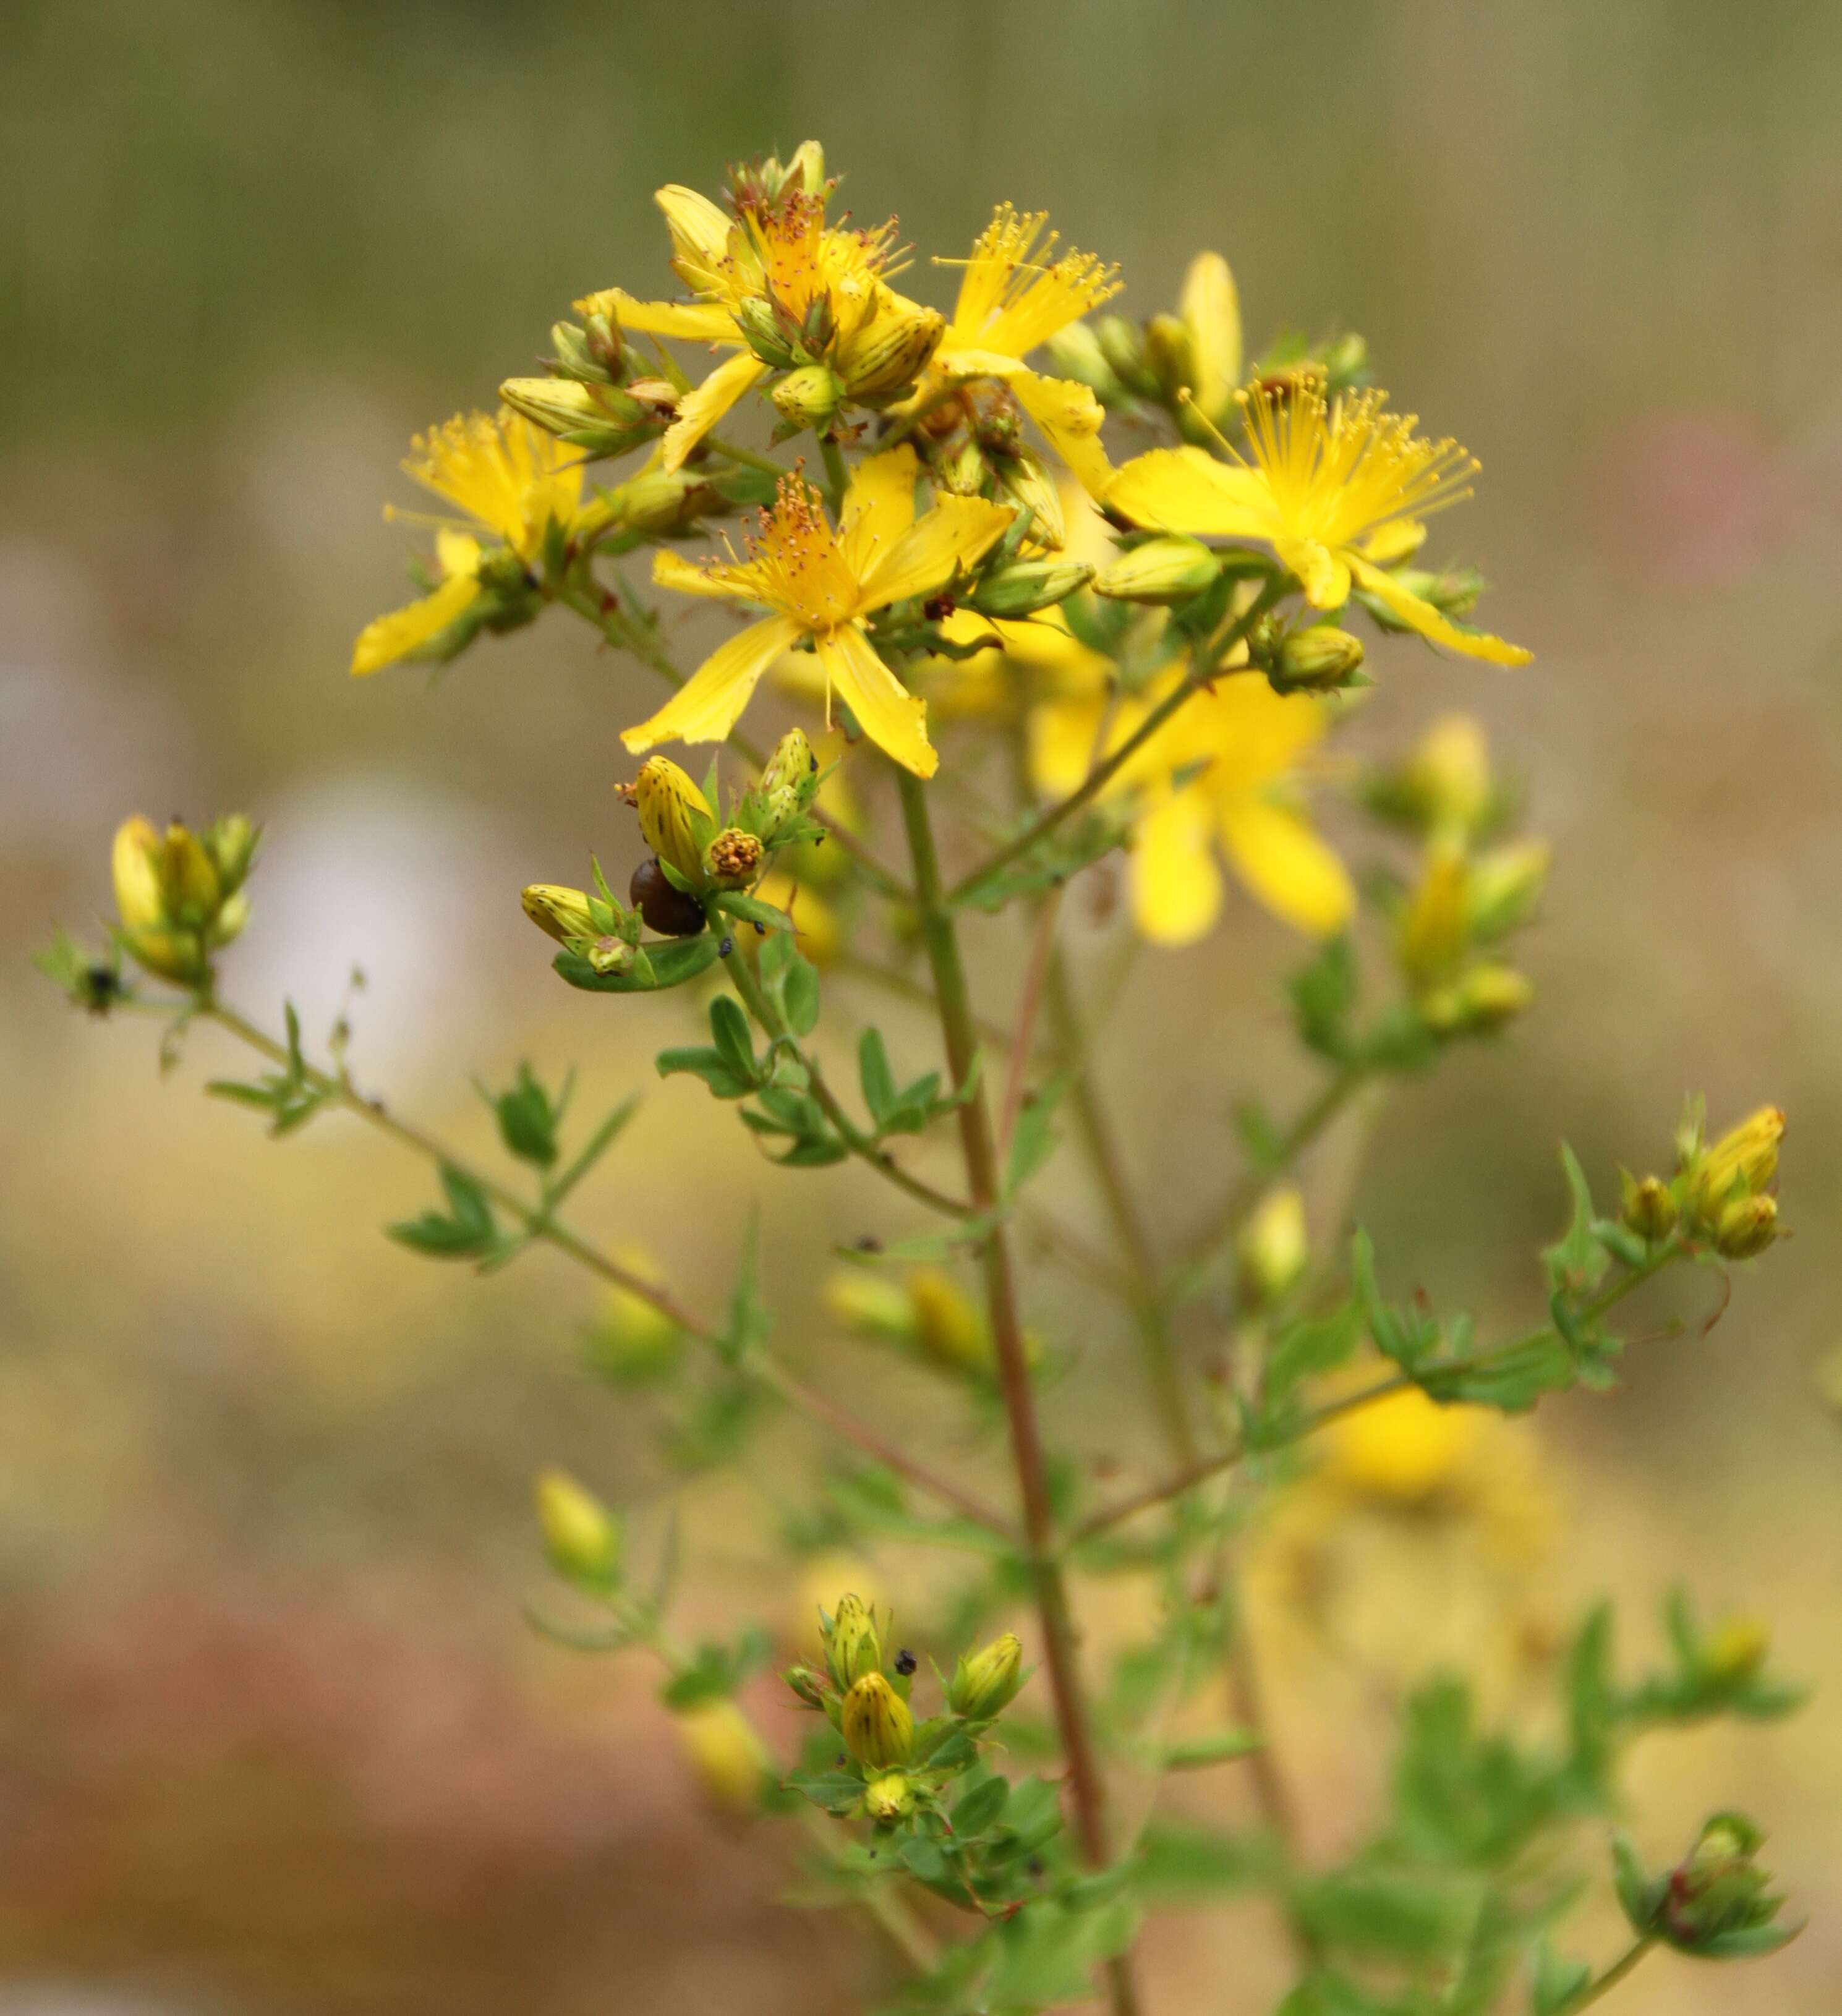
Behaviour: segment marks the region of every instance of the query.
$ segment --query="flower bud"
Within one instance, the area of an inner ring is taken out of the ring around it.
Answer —
[[[777,412],[791,427],[820,430],[827,427],[844,398],[844,386],[828,367],[816,363],[798,369],[777,382],[770,395]]]
[[[203,834],[203,844],[215,870],[219,886],[226,898],[239,890],[247,878],[259,842],[261,831],[246,815],[232,813],[214,820]]]
[[[1437,836],[1464,837],[1476,828],[1487,810],[1494,789],[1487,741],[1481,725],[1472,717],[1453,713],[1435,721],[1390,783],[1391,806],[1421,831]]]
[[[1483,1035],[1499,1029],[1526,1010],[1534,999],[1534,988],[1525,975],[1512,968],[1496,963],[1476,966],[1454,985],[1426,996],[1420,1004],[1427,1026],[1444,1035]]]
[[[1195,355],[1189,330],[1181,319],[1166,312],[1154,315],[1146,326],[1144,336],[1144,359],[1161,396],[1166,401],[1174,402],[1181,389],[1193,388],[1195,375]]]
[[[1527,923],[1541,900],[1552,851],[1545,841],[1527,840],[1490,850],[1472,860],[1469,877],[1470,924],[1473,937],[1482,942],[1494,940]]]
[[[914,1340],[916,1327],[914,1306],[905,1289],[884,1276],[853,1265],[834,1273],[826,1286],[824,1298],[828,1311],[839,1326],[852,1334],[907,1342]]]
[[[872,1610],[855,1593],[848,1593],[839,1599],[828,1630],[823,1631],[827,1662],[832,1677],[840,1688],[847,1690],[866,1675],[879,1672],[882,1663],[881,1647]]]
[[[136,815],[123,822],[114,836],[112,858],[112,874],[117,916],[122,926],[130,932],[162,923],[165,914],[157,864],[160,846],[159,834],[146,817]]]
[[[1764,1837],[1751,1823],[1736,1813],[1722,1813],[1708,1820],[1689,1856],[1668,1874],[1651,1929],[1681,1951],[1719,1953],[1723,1941],[1743,1932],[1753,1937],[1732,1949],[1743,1952],[1764,1951],[1777,1941],[1759,1935],[1782,1909],[1783,1899],[1770,1894],[1772,1879],[1754,1859]]]
[[[1031,544],[1058,552],[1066,542],[1066,519],[1060,489],[1044,461],[1032,453],[1026,452],[1004,458],[997,466],[998,499],[1029,513],[1030,523],[1025,536]]]
[[[1769,1629],[1762,1619],[1750,1615],[1739,1615],[1724,1620],[1710,1633],[1702,1650],[1701,1664],[1708,1677],[1725,1685],[1739,1685],[1755,1676],[1764,1665],[1770,1646]]]
[[[529,885],[521,892],[524,912],[538,927],[561,944],[573,939],[593,939],[599,934],[589,909],[589,900],[585,892],[560,885]]]
[[[1775,1199],[1768,1194],[1739,1195],[1721,1208],[1713,1227],[1713,1240],[1716,1251],[1724,1258],[1736,1260],[1752,1258],[1764,1252],[1779,1235],[1778,1208]]]
[[[541,1474],[535,1485],[536,1506],[548,1554],[557,1571],[570,1579],[598,1589],[612,1588],[618,1579],[622,1546],[619,1526],[600,1500],[566,1473],[554,1468]]]
[[[1283,633],[1271,653],[1268,675],[1275,690],[1328,689],[1344,686],[1364,661],[1364,651],[1360,639],[1331,625],[1319,624]]]
[[[1667,1238],[1675,1228],[1679,1209],[1672,1190],[1661,1179],[1652,1174],[1640,1179],[1621,1172],[1621,1219],[1626,1227],[1652,1245]]]
[[[705,1790],[717,1804],[739,1813],[752,1811],[771,1770],[771,1760],[758,1733],[734,1701],[706,1701],[677,1713],[675,1718],[691,1764]]]
[[[171,822],[160,840],[155,862],[164,914],[167,922],[193,930],[204,927],[216,916],[223,895],[215,866],[200,839],[179,821]]]
[[[1139,329],[1129,320],[1115,314],[1100,318],[1094,329],[1102,357],[1118,381],[1128,392],[1144,395],[1155,394],[1156,383],[1148,368],[1144,343]]]
[[[1781,1108],[1762,1107],[1704,1151],[1694,1174],[1692,1200],[1698,1214],[1712,1219],[1732,1196],[1757,1192],[1772,1180],[1777,1169],[1779,1144],[1786,1131],[1786,1116]]]
[[[694,888],[704,884],[704,851],[715,837],[715,818],[701,791],[684,771],[669,758],[655,755],[646,760],[631,790],[643,837],[651,851]]]
[[[614,381],[605,343],[593,343],[586,330],[567,321],[558,321],[551,326],[551,342],[555,354],[554,367],[559,376],[587,383],[607,383]]]
[[[1089,387],[1105,405],[1118,405],[1126,397],[1124,387],[1109,362],[1094,327],[1084,319],[1069,325],[1050,337],[1044,346],[1057,375]]]
[[[888,1773],[870,1782],[864,1795],[864,1809],[868,1816],[879,1825],[892,1825],[913,1811],[915,1802],[914,1789],[908,1778],[901,1773]]]
[[[1186,274],[1180,299],[1181,314],[1189,338],[1193,373],[1188,380],[1197,408],[1207,419],[1219,425],[1232,410],[1242,370],[1242,329],[1237,288],[1228,263],[1220,254],[1206,251],[1194,257]]]
[[[1092,582],[1095,592],[1106,597],[1159,605],[1173,604],[1190,599],[1213,585],[1219,571],[1218,557],[1199,540],[1178,535],[1159,535],[1141,542],[1124,553]]]
[[[705,851],[702,865],[705,876],[712,884],[719,888],[737,890],[745,888],[759,877],[764,855],[763,841],[755,834],[731,826],[719,833]]]
[[[604,493],[607,524],[651,534],[687,531],[713,497],[709,485],[690,471],[669,472],[659,467],[646,470]]]
[[[820,1712],[825,1709],[830,1692],[824,1678],[804,1665],[797,1665],[787,1669],[783,1676],[794,1694],[803,1707]]]
[[[1265,1309],[1283,1298],[1300,1280],[1310,1258],[1302,1192],[1293,1184],[1278,1185],[1267,1194],[1246,1224],[1238,1242],[1239,1294],[1243,1305],[1251,1310]]]
[[[773,305],[766,299],[751,294],[735,306],[735,317],[751,351],[762,362],[773,369],[785,369],[797,367],[803,360],[798,357]]]
[[[1015,1697],[1023,1683],[1021,1642],[1015,1633],[1006,1633],[978,1651],[961,1655],[947,1692],[947,1704],[951,1712],[968,1720],[987,1721],[999,1715]]]
[[[614,1284],[607,1289],[586,1337],[586,1355],[595,1370],[619,1385],[642,1385],[658,1380],[671,1370],[681,1354],[685,1337],[679,1326],[652,1301],[631,1288]],[[654,1255],[637,1244],[628,1242],[616,1247],[615,1257],[628,1274],[649,1286],[657,1286],[658,1271]]]
[[[1483,574],[1476,568],[1453,568],[1436,572],[1425,570],[1402,568],[1397,571],[1397,579],[1404,589],[1451,617],[1462,618],[1471,615],[1487,585]],[[1379,628],[1405,630],[1397,618],[1390,619],[1384,607],[1377,619]]]
[[[1419,883],[1399,924],[1397,952],[1402,972],[1415,992],[1422,992],[1450,980],[1464,954],[1469,937],[1469,866],[1462,852],[1455,846],[1440,844],[1429,848]]]
[[[979,443],[968,433],[942,449],[932,464],[932,473],[938,487],[948,494],[960,496],[975,496],[981,493],[991,472],[989,465]]]
[[[932,356],[945,332],[945,321],[939,313],[886,293],[875,315],[840,347],[834,362],[850,398],[863,405],[886,402],[909,387]]]
[[[807,810],[816,794],[819,785],[819,761],[806,734],[796,727],[782,736],[764,767],[756,791],[759,802],[759,828],[762,841],[771,848],[779,836]]]
[[[990,1340],[984,1319],[975,1305],[951,1276],[935,1268],[921,1268],[910,1276],[907,1285],[917,1342],[922,1352],[943,1370],[961,1373],[989,1371],[993,1362]]]
[[[611,387],[593,386],[569,377],[510,378],[498,388],[503,403],[538,427],[597,455],[622,454],[660,430],[664,420],[660,414]]]
[[[1347,386],[1359,378],[1368,368],[1368,351],[1365,338],[1352,330],[1332,339],[1322,352],[1322,364],[1331,389]]]
[[[914,1733],[913,1713],[880,1671],[870,1671],[858,1679],[845,1694],[842,1712],[842,1733],[848,1751],[861,1765],[879,1773],[905,1764],[913,1748]]]
[[[979,613],[995,618],[1021,618],[1062,602],[1093,579],[1094,568],[1086,563],[1020,560],[994,571],[980,581],[968,602]]]

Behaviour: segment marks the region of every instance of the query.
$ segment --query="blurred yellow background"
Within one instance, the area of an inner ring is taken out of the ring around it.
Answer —
[[[645,1086],[640,1117],[578,1215],[652,1247],[705,1308],[759,1198],[780,1339],[862,1410],[950,1450],[957,1433],[920,1378],[831,1336],[817,1312],[830,1242],[905,1222],[844,1172],[783,1177],[690,1081],[652,1078],[679,1005],[568,994],[517,909],[529,880],[576,880],[592,846],[624,882],[635,845],[609,790],[649,677],[560,621],[489,643],[437,682],[409,669],[362,686],[344,677],[359,625],[401,598],[404,535],[378,522],[412,430],[474,403],[545,347],[549,322],[587,287],[667,286],[654,186],[814,134],[867,221],[898,213],[937,301],[993,202],[1048,207],[1066,236],[1123,264],[1123,309],[1166,305],[1200,245],[1231,258],[1254,342],[1351,326],[1368,336],[1381,383],[1484,465],[1479,499],[1440,529],[1498,583],[1487,620],[1537,650],[1524,673],[1440,662],[1403,643],[1361,726],[1371,746],[1402,743],[1437,711],[1473,707],[1527,783],[1531,826],[1554,838],[1549,905],[1526,959],[1540,1000],[1502,1046],[1466,1052],[1388,1109],[1353,1208],[1376,1233],[1386,1276],[1479,1309],[1487,1334],[1540,1309],[1534,1249],[1562,1211],[1555,1144],[1569,1137],[1597,1181],[1665,1156],[1682,1093],[1725,1122],[1763,1099],[1790,1112],[1785,1214],[1798,1233],[1710,1334],[1639,1352],[1624,1386],[1513,1431],[1549,1503],[1538,1567],[1385,1534],[1358,1560],[1373,1686],[1325,1676],[1307,1643],[1275,1640],[1279,1736],[1324,1852],[1359,1830],[1382,1773],[1378,1700],[1429,1658],[1465,1650],[1413,1620],[1552,1628],[1602,1589],[1623,1599],[1626,1656],[1655,1647],[1655,1597],[1685,1581],[1706,1609],[1774,1620],[1779,1664],[1818,1684],[1793,1723],[1654,1740],[1634,1772],[1637,1834],[1653,1863],[1671,1859],[1710,1806],[1736,1802],[1772,1831],[1773,1863],[1813,1921],[1790,1952],[1755,1969],[1642,1971],[1618,2006],[1642,2012],[1835,2008],[1842,1973],[1842,1432],[1818,1392],[1837,1304],[1842,1178],[1842,12],[1714,0],[660,7],[14,0],[0,70],[0,2010],[470,2012],[846,2007],[877,1957],[853,1930],[778,1910],[782,1849],[705,1813],[637,1666],[584,1661],[535,1640],[519,1616],[543,1592],[528,1481],[561,1460],[622,1503],[671,1489],[643,1409],[582,1368],[590,1296],[560,1262],[532,1258],[482,1283],[387,1244],[377,1226],[420,1208],[433,1186],[338,1119],[279,1147],[200,1082],[242,1060],[198,1034],[160,1077],[151,1029],[67,1012],[25,963],[56,920],[82,926],[106,902],[108,838],[124,813],[247,810],[269,830],[228,991],[273,1024],[284,994],[318,1039],[356,962],[355,1070],[393,1102],[483,1146],[491,1125],[467,1082],[531,1059],[589,1099]],[[1142,956],[1110,1027],[1104,1067],[1155,1217],[1199,1223],[1235,1168],[1232,1098],[1256,1085],[1283,1107],[1303,1081],[1273,991],[1296,952],[1238,898],[1204,949]],[[1151,1954],[1155,2007],[1268,2007],[1281,1984],[1272,1929],[1256,1909],[1180,1916]],[[1079,1354],[1054,1427],[1084,1457],[1143,1456],[1116,1422],[1140,1402],[1114,1313],[1044,1278],[1032,1318]],[[744,1486],[684,1494],[701,1556],[693,1611],[712,1627],[761,1610],[760,1499]],[[939,1575],[899,1552],[878,1571],[899,1607],[925,1612]],[[796,1494],[813,1449],[778,1431],[761,1455],[770,1492]],[[1075,1157],[1044,1180],[1069,1215],[1095,1222]],[[1003,927],[980,926],[1001,1013],[1014,955]],[[928,1031],[876,1010],[916,1069]]]

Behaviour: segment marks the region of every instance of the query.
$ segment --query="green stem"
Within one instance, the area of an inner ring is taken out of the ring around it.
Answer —
[[[1080,1843],[1090,1867],[1105,1869],[1110,1856],[1105,1791],[1080,1674],[1071,1607],[1059,1550],[1023,1331],[1009,1233],[1000,1219],[987,1235],[982,1249],[987,1309],[1021,1501],[1044,1654]],[[944,894],[924,784],[906,770],[896,770],[917,898],[921,935],[933,974],[948,1065],[956,1089],[966,1091],[973,1069],[978,1038],[953,912]],[[970,1193],[976,1209],[996,1213],[1002,1201],[994,1136],[985,1087],[982,1082],[960,1107],[961,1136]],[[1114,2016],[1137,2016],[1137,1991],[1129,1960],[1123,1956],[1108,1964],[1108,1992]]]
[[[1096,1511],[1068,1537],[1071,1549],[1144,1511],[1181,1496],[1240,1462],[1247,1452],[1245,1443],[1238,1442],[1226,1449],[1202,1459],[1164,1481]],[[1296,1443],[1333,1421],[1423,1382],[1401,1372],[1322,1406],[1262,1442],[1262,1453]],[[1493,1368],[1559,1334],[1552,1323],[1508,1344],[1428,1370],[1427,1377],[1441,1381]],[[1581,1322],[1592,1323],[1679,1255],[1679,1249],[1671,1244],[1659,1248],[1616,1285],[1579,1312]]]
[[[625,1268],[543,1210],[537,1208],[451,1151],[445,1144],[388,1111],[382,1101],[362,1095],[344,1075],[333,1075],[308,1067],[306,1081],[387,1138],[437,1165],[449,1167],[518,1222],[529,1237],[545,1242],[601,1279],[647,1304],[694,1337],[714,1343],[718,1334],[664,1289]],[[939,1502],[1007,1539],[1014,1538],[1012,1523],[978,1498],[916,1462],[902,1448],[800,1380],[759,1346],[743,1359],[739,1369],[778,1395],[799,1413],[844,1438]],[[287,1068],[290,1060],[287,1046],[213,998],[200,999],[196,1010],[272,1062]]]
[[[1094,798],[1137,751],[1166,725],[1191,697],[1224,673],[1223,661],[1285,590],[1284,578],[1269,581],[1255,602],[1231,625],[1218,643],[1206,668],[1197,668],[1148,715],[1138,729],[1094,767],[1075,791],[1043,812],[1012,840],[957,884],[944,898],[950,906],[962,903],[983,883],[1026,854]]]
[[[704,436],[703,445],[735,463],[780,478],[789,473],[785,466],[767,456],[734,444],[724,437],[712,434]]]
[[[1625,1978],[1653,1947],[1656,1942],[1649,1937],[1642,1937],[1613,1964],[1591,1981],[1566,2007],[1566,2016],[1577,2016],[1577,2012],[1598,2001]]]
[[[840,447],[827,432],[820,437],[820,450],[826,474],[830,509],[834,523],[842,520],[848,486],[848,477]]]
[[[903,1170],[874,1139],[858,1129],[826,1082],[817,1062],[801,1049],[763,988],[739,942],[724,963],[744,1006],[771,1042],[780,1042],[792,1050],[807,1073],[811,1094],[849,1151],[910,1197],[946,1216],[962,1219],[975,1215],[975,1207],[939,1190]]]

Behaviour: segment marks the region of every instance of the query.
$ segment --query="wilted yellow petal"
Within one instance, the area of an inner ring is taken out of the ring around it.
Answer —
[[[1533,653],[1494,635],[1460,629],[1431,605],[1403,587],[1394,578],[1352,552],[1343,556],[1360,586],[1382,602],[1398,621],[1430,640],[1468,657],[1505,665],[1519,665],[1531,662]]]

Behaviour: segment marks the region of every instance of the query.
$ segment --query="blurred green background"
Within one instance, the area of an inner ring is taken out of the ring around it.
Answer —
[[[1617,1395],[1551,1406],[1530,1433],[1560,1516],[1541,1601],[1557,1619],[1601,1588],[1626,1598],[1629,1647],[1654,1643],[1651,1595],[1671,1581],[1773,1618],[1782,1665],[1819,1688],[1796,1724],[1658,1741],[1637,1766],[1640,1842],[1660,1862],[1720,1802],[1756,1814],[1812,1928],[1768,1966],[1738,1974],[1659,1962],[1624,1992],[1631,2011],[1831,2012],[1842,1967],[1842,1439],[1818,1382],[1836,1346],[1841,920],[1842,13],[1822,4],[1098,4],[592,7],[13,0],[0,84],[0,2011],[554,2011],[841,2006],[870,1964],[854,1935],[775,1908],[785,1861],[706,1815],[641,1671],[572,1661],[528,1636],[518,1607],[543,1586],[527,1507],[532,1472],[558,1459],[622,1501],[669,1490],[643,1416],[582,1369],[582,1284],[541,1257],[486,1284],[409,1258],[375,1229],[422,1204],[428,1178],[337,1120],[279,1149],[197,1084],[237,1060],[204,1034],[161,1079],[147,1027],[70,1014],[24,963],[56,919],[80,925],[106,904],[107,838],[122,814],[247,808],[270,833],[230,992],[272,1023],[287,992],[323,1030],[358,960],[356,1071],[429,1123],[485,1142],[468,1074],[579,1060],[590,1096],[645,1083],[677,1011],[565,995],[517,909],[517,887],[633,852],[608,789],[647,681],[559,622],[476,653],[447,679],[344,679],[351,634],[401,595],[404,535],[377,522],[407,436],[529,366],[552,319],[588,286],[668,287],[651,188],[817,135],[861,218],[898,213],[930,297],[997,198],[1047,207],[1071,240],[1123,263],[1132,314],[1163,307],[1199,245],[1234,261],[1250,329],[1360,328],[1398,401],[1482,457],[1480,497],[1440,527],[1440,552],[1489,567],[1491,626],[1537,648],[1534,669],[1506,675],[1394,646],[1363,733],[1394,743],[1453,705],[1479,711],[1558,852],[1529,1023],[1390,1108],[1355,1195],[1397,1280],[1516,1324],[1538,1305],[1530,1251],[1555,1225],[1563,1132],[1595,1175],[1663,1157],[1682,1091],[1705,1086],[1717,1121],[1771,1097],[1790,1108],[1785,1211],[1800,1235],[1739,1288],[1721,1327],[1641,1352]],[[839,1174],[773,1179],[684,1080],[658,1087],[582,1208],[593,1230],[647,1242],[708,1307],[757,1197],[786,1348],[869,1413],[953,1445],[925,1386],[827,1335],[811,1291],[831,1239],[901,1222]],[[1231,1099],[1297,1087],[1270,985],[1296,949],[1242,902],[1204,949],[1138,961],[1105,1062],[1159,1223],[1199,1222],[1234,1167]],[[1158,2007],[1267,2007],[1281,1964],[1257,1911],[1180,1917],[1151,1955]],[[1082,1354],[1053,1411],[1084,1456],[1141,1454],[1113,1423],[1137,1388],[1113,1317],[1044,1282],[1032,1313]],[[1283,1679],[1278,1720],[1318,1844],[1348,1839],[1378,1777],[1374,1731],[1326,1727],[1305,1670]],[[693,1600],[713,1622],[759,1608],[759,1499],[683,1493],[707,1565]],[[1070,1215],[1094,1217],[1071,1155],[1047,1179]],[[788,1494],[809,1446],[790,1432],[763,1453]],[[878,1564],[897,1602],[922,1600],[920,1564]]]

